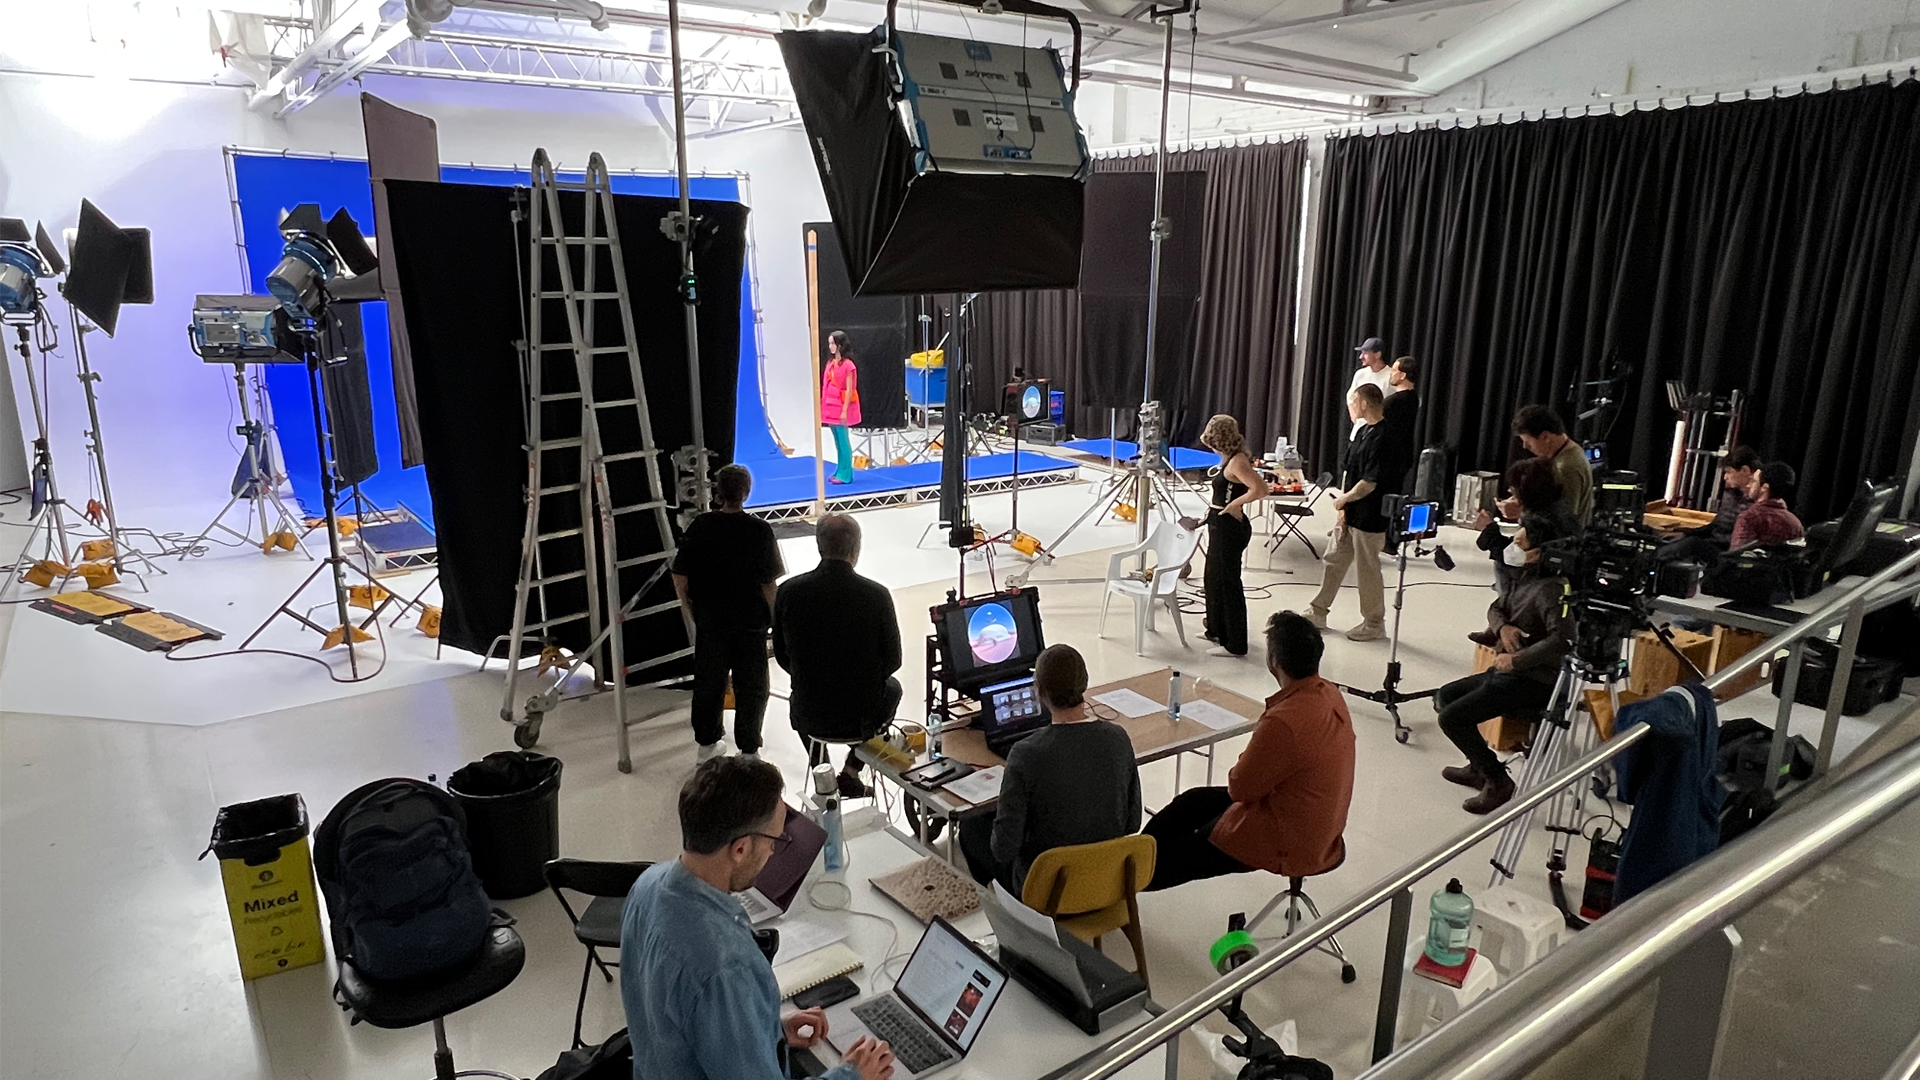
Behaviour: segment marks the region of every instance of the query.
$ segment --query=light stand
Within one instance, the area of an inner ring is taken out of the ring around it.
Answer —
[[[708,452],[704,437],[701,374],[697,323],[698,281],[694,266],[689,180],[685,128],[687,120],[681,52],[679,0],[668,0],[669,39],[673,73],[678,210],[662,221],[662,231],[680,244],[682,262],[679,289],[683,304],[686,341],[693,445],[673,456],[676,463],[691,472],[696,514],[710,507],[710,486]]]
[[[139,581],[142,591],[148,590],[144,577],[126,566],[130,558],[155,573],[165,573],[148,555],[122,539],[125,532],[118,524],[109,480],[95,385],[101,376],[91,369],[84,336],[95,329],[74,306],[68,305],[76,355],[77,377],[82,384],[90,426],[84,433],[100,487],[100,512],[110,549],[109,559],[117,574],[130,575]]]
[[[30,475],[30,517],[27,536],[4,583],[0,583],[0,601],[24,581],[22,568],[38,540],[42,556],[34,562],[58,561],[64,572],[44,586],[55,591],[77,575],[74,558],[75,548],[63,515],[68,505],[59,494],[53,465],[46,400],[31,362],[34,345],[30,328],[45,318],[44,307],[37,307],[32,314],[23,316],[9,315],[5,321],[14,326],[17,334],[16,350],[22,356],[36,428]],[[39,344],[43,356],[53,349],[50,341]]]
[[[233,376],[242,422],[234,432],[246,439],[236,481],[232,486],[230,499],[223,508],[193,540],[184,545],[179,557],[183,560],[202,551],[209,537],[217,529],[248,545],[256,545],[269,553],[275,546],[275,538],[284,535],[292,538],[296,548],[309,559],[314,558],[301,537],[303,521],[285,505],[278,492],[277,478],[271,475],[270,455],[265,447],[266,427],[253,416],[244,362],[235,362]],[[225,516],[244,501],[248,508],[246,524],[239,531],[224,523]],[[258,541],[251,535],[256,519],[262,531]]]

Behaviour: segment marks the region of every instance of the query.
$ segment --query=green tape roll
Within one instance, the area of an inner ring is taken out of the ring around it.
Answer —
[[[1249,960],[1258,954],[1258,946],[1252,934],[1244,930],[1234,930],[1226,933],[1213,944],[1210,950],[1210,960],[1217,973],[1224,974],[1230,970],[1236,958],[1242,961]]]

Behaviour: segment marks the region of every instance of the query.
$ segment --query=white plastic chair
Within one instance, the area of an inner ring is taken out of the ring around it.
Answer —
[[[1171,614],[1183,648],[1188,647],[1181,618],[1178,595],[1180,572],[1197,550],[1200,538],[1198,531],[1187,531],[1174,522],[1161,522],[1145,542],[1111,556],[1105,582],[1099,636],[1104,637],[1104,627],[1112,596],[1117,593],[1132,599],[1135,610],[1135,655],[1144,655],[1144,633],[1153,627],[1153,609],[1156,604],[1163,604]],[[1145,552],[1153,552],[1154,558],[1149,580],[1126,575],[1123,563]]]

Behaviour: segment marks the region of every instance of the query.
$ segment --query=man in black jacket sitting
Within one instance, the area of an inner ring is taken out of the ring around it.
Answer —
[[[902,644],[893,602],[887,588],[854,572],[860,549],[860,529],[854,518],[834,513],[821,519],[815,534],[820,566],[782,582],[775,597],[772,624],[775,660],[791,677],[790,717],[794,728],[808,746],[810,767],[826,760],[827,750],[821,739],[864,741],[883,731],[893,719],[904,690],[893,674],[902,665]],[[868,793],[858,776],[858,761],[850,750],[838,780],[841,796],[855,799]]]

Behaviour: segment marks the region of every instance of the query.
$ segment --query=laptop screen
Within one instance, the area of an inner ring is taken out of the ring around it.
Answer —
[[[947,922],[937,918],[929,926],[896,984],[896,991],[932,1025],[945,1033],[964,1054],[968,1051],[1005,986],[1008,976]]]
[[[984,707],[979,726],[990,734],[1005,731],[1014,731],[1032,725],[1035,720],[1044,717],[1044,712],[1036,693],[1033,676],[1028,676],[983,688],[980,695]]]

